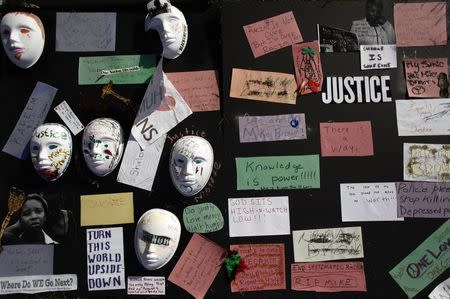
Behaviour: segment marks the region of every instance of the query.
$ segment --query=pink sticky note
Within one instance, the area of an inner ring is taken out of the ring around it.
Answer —
[[[405,67],[405,72],[408,94],[411,97],[418,97],[422,98],[439,97],[439,93],[440,89],[438,85],[438,79],[439,73],[444,73],[448,75],[448,58],[416,58],[414,59],[404,59]]]
[[[285,256],[285,251],[284,244],[241,244],[239,245],[230,245],[230,250],[232,251],[236,250],[240,255],[242,259],[248,267],[241,272],[237,273],[235,278],[231,283],[231,292],[238,292],[264,290],[286,289]]]
[[[166,75],[184,99],[193,112],[208,111],[215,111],[220,110],[220,101],[218,81],[218,74],[216,70],[208,70],[206,71],[176,72],[177,73],[166,73]]]
[[[243,26],[246,35],[254,56],[256,58],[263,55],[291,45],[303,41],[303,39],[299,29],[292,11],[287,12],[267,19]]]
[[[320,58],[319,45],[317,41],[316,41],[292,45],[293,56],[295,69],[295,75],[298,88],[300,94],[316,93],[321,91],[323,82],[323,75]]]
[[[316,262],[314,263],[296,263],[291,265],[291,289],[299,291],[334,292],[351,291],[367,291],[365,277],[363,262]]]
[[[204,297],[220,269],[226,257],[226,251],[217,244],[202,236],[194,233],[191,239],[171,273],[168,280],[184,289],[197,299]]]
[[[369,121],[362,121],[358,122],[350,122],[328,123],[320,123],[321,153],[323,157],[330,156],[371,156],[374,154],[372,137],[371,122]]]
[[[396,38],[397,47],[426,46],[443,45],[447,45],[447,22],[446,17],[447,5],[445,1],[443,2],[413,3],[396,3],[394,6],[394,14]]]

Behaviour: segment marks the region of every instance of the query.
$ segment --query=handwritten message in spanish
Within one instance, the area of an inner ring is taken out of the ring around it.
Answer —
[[[53,274],[53,259],[54,249],[53,245],[41,245],[37,244],[29,245],[15,245],[3,246],[3,250],[0,255],[0,277],[15,276],[20,276],[43,275]]]
[[[320,188],[320,178],[319,155],[302,155],[298,156],[278,156],[248,157],[236,158],[237,184],[237,190],[256,190],[279,189],[301,189]]]
[[[212,203],[200,203],[202,204],[193,205],[186,207],[183,211],[183,220],[186,230],[191,233],[206,233],[218,231],[222,229],[224,224],[224,219],[221,212],[217,206]]]
[[[291,45],[303,41],[303,39],[292,11],[291,11],[260,21],[247,25],[243,26],[243,28],[255,58],[259,57],[263,55]]]
[[[416,144],[404,143],[404,180],[409,181],[413,181],[450,182],[450,144]]]
[[[153,276],[128,276],[127,295],[165,295],[165,277]]]
[[[306,139],[306,132],[305,115],[300,113],[295,114],[272,115],[266,116],[242,116],[238,118],[239,122],[239,135],[241,143],[254,142],[276,141],[285,140],[293,140]]]
[[[361,262],[318,262],[316,263],[297,263],[291,265],[291,289],[299,291],[334,292],[351,291],[366,291],[366,283],[364,269],[364,264]]]
[[[438,97],[440,89],[438,85],[438,77],[440,73],[444,73],[448,75],[448,58],[417,58],[413,59],[404,59],[405,67],[405,72],[408,94],[411,97],[427,98]]]
[[[80,196],[81,226],[104,225],[130,223],[134,223],[133,194],[132,192],[127,192],[125,193],[99,194],[95,195],[84,195]]]
[[[328,123],[320,123],[321,153],[323,157],[352,156],[371,156],[374,154],[372,137],[371,121],[361,121],[359,122],[350,122]]]
[[[286,289],[285,256],[285,248],[284,244],[240,244],[238,245],[230,245],[230,250],[238,252],[242,259],[249,266],[243,271],[237,273],[235,278],[231,283],[231,292],[239,292],[263,290],[269,290]]]

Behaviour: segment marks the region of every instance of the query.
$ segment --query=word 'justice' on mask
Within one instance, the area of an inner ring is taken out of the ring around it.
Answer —
[[[162,57],[170,59],[174,59],[181,55],[186,46],[188,37],[188,27],[183,13],[178,9],[170,4],[169,0],[152,0],[147,5],[148,14],[145,19],[145,31],[152,29],[158,32],[160,37],[163,49]]]
[[[54,123],[45,123],[36,128],[30,141],[30,152],[33,165],[38,175],[47,181],[55,181],[63,175],[67,168],[70,162],[72,154],[72,139],[69,131],[65,126]]]
[[[181,233],[181,226],[177,217],[172,213],[163,209],[155,209],[157,208],[146,211],[140,218],[136,227],[134,239],[135,252],[139,261],[144,268],[148,270],[156,270],[168,263],[175,253],[178,246]]]
[[[99,118],[90,122],[84,129],[82,140],[82,150],[88,169],[96,175],[102,177],[107,175],[113,171],[119,163],[122,156],[124,144],[123,135],[123,131],[119,123],[115,120],[108,118]]]
[[[42,21],[35,14],[24,12],[11,12],[6,14],[5,14],[1,20],[0,26],[2,43],[8,58],[16,65],[21,68],[26,69],[34,65],[38,60],[43,52],[45,41],[45,33]]]
[[[206,185],[210,177],[213,168],[214,156],[211,144],[204,138],[196,136],[184,136],[177,141],[173,146],[170,156],[169,169],[172,181],[177,190],[184,196],[192,196],[200,192]]]

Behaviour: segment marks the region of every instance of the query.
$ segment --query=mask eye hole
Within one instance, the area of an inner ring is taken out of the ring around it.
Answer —
[[[10,34],[10,30],[6,29],[5,28],[2,32],[3,35],[9,36]]]
[[[24,29],[20,29],[20,31],[22,34],[26,34],[30,32],[30,30],[26,29],[22,28]]]
[[[39,150],[39,146],[38,145],[34,145],[33,147],[32,145],[32,150],[34,151],[38,151]]]

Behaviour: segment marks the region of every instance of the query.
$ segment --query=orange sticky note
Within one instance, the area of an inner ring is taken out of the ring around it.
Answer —
[[[323,157],[342,156],[371,156],[374,154],[373,145],[371,125],[371,121],[362,121],[358,122],[350,122],[328,123],[320,123],[321,154]]]

